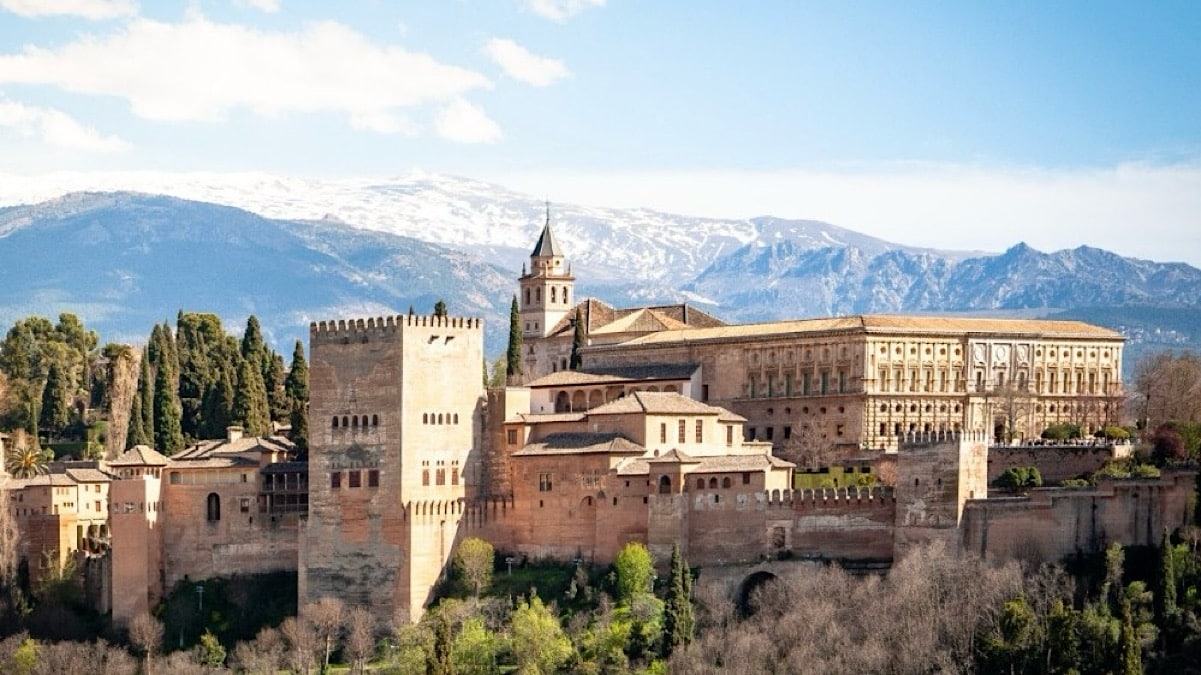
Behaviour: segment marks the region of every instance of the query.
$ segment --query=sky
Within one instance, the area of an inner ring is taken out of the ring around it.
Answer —
[[[816,2],[789,0],[737,3],[702,0],[361,0],[354,2],[274,0],[0,0],[0,175],[36,176],[65,171],[264,172],[311,178],[384,177],[420,170],[485,180],[555,201],[614,207],[646,207],[692,215],[741,218],[761,215],[822,220],[904,244],[998,252],[1022,240],[1041,251],[1092,245],[1139,257],[1201,265],[1201,2]]]

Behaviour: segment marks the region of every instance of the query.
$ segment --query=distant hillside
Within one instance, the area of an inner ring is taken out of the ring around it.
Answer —
[[[361,230],[337,223],[310,223],[266,219],[235,208],[152,195],[115,193],[107,194],[75,194],[37,206],[0,209],[0,323],[6,326],[31,313],[52,316],[62,311],[76,312],[106,340],[143,341],[154,323],[173,318],[179,309],[215,312],[237,330],[249,314],[257,314],[267,335],[282,352],[296,338],[306,339],[311,320],[408,312],[410,305],[420,312],[429,312],[437,299],[444,298],[454,314],[486,317],[494,347],[498,343],[500,316],[507,316],[512,276],[473,256],[402,236]]]

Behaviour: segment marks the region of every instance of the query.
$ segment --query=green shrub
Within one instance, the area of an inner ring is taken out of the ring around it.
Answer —
[[[1037,467],[1031,466],[1011,467],[1007,469],[993,481],[993,485],[1001,488],[1016,489],[1040,487],[1044,484],[1041,474]]]

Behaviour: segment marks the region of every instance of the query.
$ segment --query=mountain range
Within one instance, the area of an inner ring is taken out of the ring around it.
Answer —
[[[255,174],[160,176],[117,174],[109,182],[66,178],[0,189],[0,201],[37,203],[0,208],[0,323],[9,324],[26,315],[75,311],[106,340],[142,341],[152,325],[181,309],[218,312],[233,331],[253,312],[279,350],[306,336],[310,320],[429,310],[437,299],[445,299],[453,313],[484,316],[488,354],[502,351],[508,305],[529,250],[548,216],[577,276],[577,291],[616,304],[688,301],[733,322],[853,313],[982,313],[992,315],[1079,318],[1123,331],[1129,337],[1128,366],[1147,348],[1195,348],[1201,341],[1201,271],[1185,264],[1137,260],[1088,246],[1043,254],[1020,242],[1001,254],[916,248],[889,242],[826,223],[765,217],[740,220],[689,217],[641,209],[623,210],[546,203],[496,186],[448,176],[413,174],[383,181],[312,181]],[[113,188],[105,192],[65,192],[79,187]]]

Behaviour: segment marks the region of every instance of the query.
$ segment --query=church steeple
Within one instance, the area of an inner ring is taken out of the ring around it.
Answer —
[[[574,278],[565,262],[564,253],[552,232],[549,203],[547,202],[544,226],[531,254],[528,274],[525,270],[519,280],[521,289],[520,299],[523,336],[527,338],[546,337],[555,326],[569,311],[572,305]]]

